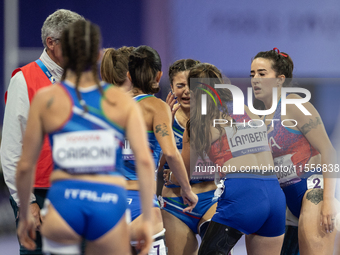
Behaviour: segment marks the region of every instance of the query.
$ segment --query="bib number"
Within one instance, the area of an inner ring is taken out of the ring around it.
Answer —
[[[163,239],[160,240],[156,241],[155,240],[152,244],[152,246],[148,253],[150,255],[164,255],[168,254],[166,252],[166,247]]]
[[[131,205],[133,199],[131,198],[127,198],[127,201],[128,205]]]
[[[118,147],[118,143],[115,137],[113,130],[97,130],[93,131],[81,131],[57,134],[53,136],[53,158],[56,164],[63,169],[64,169],[73,174],[82,174],[100,172],[114,171],[116,162],[116,151]]]
[[[278,157],[274,158],[274,169],[277,176],[280,184],[283,184],[294,179],[298,178],[298,176],[296,172],[296,170],[292,161],[291,158],[294,155],[292,154],[288,154]]]
[[[311,176],[307,179],[307,189],[323,189],[324,187],[323,176],[320,174],[315,174]]]
[[[210,167],[215,167],[215,165],[210,159],[207,155],[204,155],[204,160],[199,156],[196,163],[195,170],[192,174],[191,180],[214,180],[215,175],[215,171],[210,171]]]

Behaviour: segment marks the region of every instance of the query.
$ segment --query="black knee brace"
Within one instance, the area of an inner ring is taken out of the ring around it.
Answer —
[[[198,255],[227,255],[237,242],[242,236],[243,234],[239,231],[231,227],[215,222],[211,221],[202,241],[201,245],[199,249]]]

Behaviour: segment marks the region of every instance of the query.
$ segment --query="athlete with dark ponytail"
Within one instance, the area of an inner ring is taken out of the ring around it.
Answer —
[[[300,254],[304,255],[323,254],[333,254],[335,236],[337,232],[334,227],[336,212],[336,206],[340,204],[335,198],[335,178],[332,177],[331,172],[336,171],[336,152],[329,139],[320,115],[311,103],[307,102],[301,105],[311,114],[306,116],[295,104],[286,104],[286,115],[281,115],[281,88],[290,86],[294,67],[293,62],[289,55],[275,48],[269,51],[259,52],[254,58],[251,65],[251,81],[255,97],[261,104],[257,108],[266,110],[271,108],[274,100],[279,104],[274,112],[263,117],[268,129],[268,137],[275,165],[279,169],[289,169],[289,171],[281,171],[277,173],[280,185],[285,194],[288,208],[295,217],[299,218],[298,227],[298,238]],[[285,96],[289,99],[302,99],[299,95],[292,93]],[[283,254],[292,254],[292,252],[283,250]],[[277,95],[273,94],[273,88],[277,89]],[[286,127],[280,123],[285,120]],[[273,119],[281,120],[272,122]]]
[[[80,254],[80,245],[82,238],[87,240],[85,254],[130,254],[128,227],[125,215],[127,206],[126,183],[123,173],[122,151],[125,135],[129,139],[136,161],[143,212],[143,216],[135,232],[141,254],[147,254],[151,244],[151,238],[152,176],[155,167],[148,149],[145,126],[139,109],[134,101],[119,89],[107,84],[99,83],[97,65],[99,57],[101,36],[99,27],[87,21],[77,21],[63,31],[61,39],[64,72],[61,82],[41,90],[36,95],[31,105],[23,147],[23,152],[17,168],[17,186],[21,204],[18,234],[21,243],[28,249],[34,249],[34,224],[29,209],[29,196],[34,176],[34,167],[41,147],[43,135],[49,134],[54,163],[54,170],[51,176],[51,185],[44,208],[46,212],[41,230],[44,239],[43,250],[49,254]]]
[[[181,187],[181,195],[184,201],[188,206],[183,211],[191,211],[195,206],[197,202],[197,197],[192,191],[188,180],[188,176],[181,156],[176,146],[175,138],[172,129],[172,119],[168,104],[152,95],[159,91],[159,82],[162,75],[161,66],[161,60],[157,52],[149,46],[139,46],[129,55],[129,71],[127,75],[133,86],[130,92],[138,103],[142,111],[148,133],[150,148],[153,154],[156,165],[158,165],[160,157],[159,150],[157,156],[157,150],[161,149],[165,158],[172,169]],[[124,161],[125,170],[129,185],[128,189],[132,190],[138,190],[134,168],[134,159]],[[164,235],[162,218],[159,207],[153,209],[155,222],[159,218],[160,224],[154,225],[154,234],[163,233],[157,237],[161,237],[164,243]],[[159,243],[154,243],[149,254],[166,254],[164,245]],[[138,196],[128,196],[132,202],[130,207],[138,209]],[[132,239],[135,239],[133,230],[135,225],[138,224],[138,218],[131,223]],[[129,151],[125,151],[124,157],[127,159],[132,156]],[[155,253],[157,247],[162,248],[159,253]],[[156,191],[156,185],[153,190]],[[137,213],[139,210],[133,210]],[[140,213],[133,217],[139,216]]]

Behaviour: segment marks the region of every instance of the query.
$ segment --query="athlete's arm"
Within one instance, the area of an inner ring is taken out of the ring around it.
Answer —
[[[151,246],[152,241],[151,236],[152,221],[151,217],[152,213],[152,200],[155,188],[154,186],[154,176],[155,166],[150,151],[147,140],[147,133],[144,121],[140,110],[135,102],[129,98],[131,102],[126,128],[126,134],[135,157],[136,166],[142,204],[142,212],[143,222],[141,227],[137,232],[137,236],[139,243],[137,248],[142,250],[140,254],[147,254]],[[143,244],[139,241],[145,240]]]
[[[170,91],[168,94],[165,102],[169,105],[172,117],[172,125],[174,122],[174,118],[177,111],[180,107],[180,104],[176,104],[177,101],[175,95]],[[168,184],[172,184],[179,185],[179,184],[175,176],[171,176],[172,173],[171,170],[167,169],[163,171],[163,175],[166,187]],[[162,156],[159,163],[158,171],[162,171],[163,169],[163,167],[166,162],[165,156],[163,154]],[[188,175],[189,177],[190,179],[190,175]]]
[[[312,104],[308,102],[302,105],[312,114],[310,115],[306,115],[294,105],[290,104],[287,105],[287,114],[289,118],[297,121],[297,127],[302,133],[313,147],[321,154],[321,166],[323,170],[324,182],[323,203],[321,213],[321,222],[326,231],[334,231],[334,220],[336,212],[334,201],[336,180],[332,174],[336,165],[336,152],[330,141],[321,118],[319,114]],[[286,98],[301,98],[297,95],[291,95]],[[322,167],[326,165],[326,168]]]
[[[35,242],[31,239],[35,239],[36,225],[41,223],[39,222],[35,222],[30,213],[29,208],[30,193],[34,182],[35,165],[40,153],[41,148],[43,141],[44,134],[40,112],[42,108],[40,92],[36,96],[32,102],[29,113],[26,130],[24,137],[22,154],[17,166],[16,179],[16,183],[18,195],[20,202],[20,218],[18,228],[18,236],[21,244],[25,246],[28,249],[35,249]]]
[[[158,168],[158,172],[161,171],[163,171],[164,163],[165,165],[166,161],[164,154],[163,156],[163,153],[160,159]]]
[[[182,195],[184,202],[189,205],[185,210],[190,211],[194,208],[198,200],[197,196],[192,192],[190,186],[186,169],[181,156],[176,146],[174,135],[172,130],[171,119],[171,114],[168,106],[163,102],[158,99],[155,103],[154,107],[157,111],[153,117],[153,130],[155,134],[156,138],[160,145],[162,149],[164,155],[170,167],[181,187]]]
[[[193,148],[193,155],[190,155],[191,150],[190,149],[190,143],[188,135],[187,129],[185,129],[183,134],[182,149],[181,155],[189,178],[190,179],[194,170],[195,165],[195,161],[196,163],[198,157],[196,153]],[[165,184],[173,184],[177,185],[179,184],[175,176],[171,176],[170,173],[171,173],[171,169],[169,170],[165,170],[163,175],[167,183]],[[190,157],[194,157],[192,159],[192,161]]]

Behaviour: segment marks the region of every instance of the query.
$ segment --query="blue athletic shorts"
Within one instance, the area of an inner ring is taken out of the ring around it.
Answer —
[[[166,197],[160,198],[161,200],[162,209],[170,213],[175,216],[182,221],[196,234],[198,234],[197,230],[199,221],[200,221],[204,214],[208,211],[210,207],[214,205],[218,201],[212,201],[214,194],[215,190],[197,194],[198,198],[198,202],[196,206],[191,213],[187,212],[184,213],[183,210],[188,206],[183,204],[183,200],[182,197]]]
[[[131,215],[131,221],[135,220],[138,216],[142,214],[142,209],[141,204],[139,191],[137,190],[127,190],[127,196],[128,208],[130,209]],[[154,207],[160,207],[157,199],[156,195],[154,195],[153,204]]]
[[[123,188],[115,185],[85,181],[75,180],[61,180],[53,183],[48,192],[47,198],[62,217],[77,234],[88,240],[92,241],[97,239],[105,234],[117,224],[125,213],[127,206],[126,200],[127,202],[126,190]]]
[[[316,175],[316,176],[312,181],[313,185],[309,188],[321,188],[322,183],[320,182],[323,182],[322,173],[319,169],[315,171],[311,171],[306,173],[299,177],[302,179],[298,182],[294,184],[289,185],[285,187],[282,187],[284,194],[285,192],[287,206],[295,217],[299,218],[300,213],[302,204],[302,202],[304,195],[308,189],[308,185],[307,184],[308,178],[312,176],[312,175]],[[320,178],[316,177],[320,175]]]
[[[224,191],[218,200],[216,212],[211,221],[223,224],[227,226],[232,227],[246,234],[256,234],[261,236],[272,237],[279,236],[285,233],[285,225],[286,203],[284,194],[279,185],[276,175],[262,176],[254,174],[242,173],[230,173],[224,181]]]

